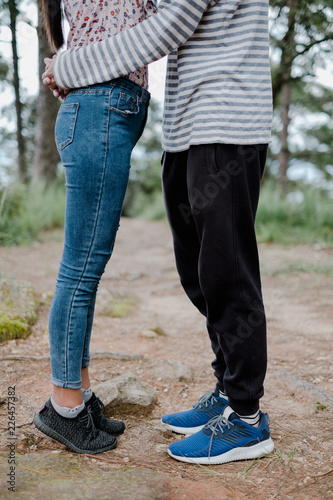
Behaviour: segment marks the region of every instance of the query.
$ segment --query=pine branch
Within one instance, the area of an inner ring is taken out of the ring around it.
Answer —
[[[321,40],[314,40],[311,42],[306,46],[303,45],[305,44],[299,44],[297,45],[301,45],[306,48],[299,52],[298,51],[296,57],[300,56],[298,55],[303,55],[306,53],[313,47],[327,41],[333,40],[333,33],[331,34],[330,34],[323,39]]]

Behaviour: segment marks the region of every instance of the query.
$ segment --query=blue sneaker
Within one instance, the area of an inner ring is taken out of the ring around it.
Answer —
[[[274,445],[272,439],[270,438],[269,419],[267,414],[260,412],[259,428],[256,428],[240,420],[238,415],[228,406],[223,414],[215,417],[200,431],[177,442],[171,444],[168,449],[169,455],[175,459],[184,462],[200,464],[219,464],[239,460],[253,459],[269,453],[273,451]]]
[[[163,416],[161,420],[163,424],[166,424],[168,428],[177,433],[184,434],[192,434],[201,430],[212,418],[222,414],[225,409],[228,405],[228,400],[219,396],[217,391],[207,393],[199,399],[197,403],[193,405],[193,409],[187,411],[179,412]]]

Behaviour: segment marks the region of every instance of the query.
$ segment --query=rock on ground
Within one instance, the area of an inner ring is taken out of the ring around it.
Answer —
[[[110,413],[110,411],[115,409],[119,412],[131,413],[151,411],[157,399],[156,391],[152,388],[142,382],[129,373],[124,375],[119,376],[105,382],[101,383],[95,388],[95,392],[105,405],[106,413]]]
[[[317,403],[322,405],[322,409],[327,409],[333,412],[333,396],[319,387],[312,383],[308,382],[295,374],[285,370],[280,370],[274,375],[278,378],[285,381],[287,388],[298,391],[302,391],[312,397]]]

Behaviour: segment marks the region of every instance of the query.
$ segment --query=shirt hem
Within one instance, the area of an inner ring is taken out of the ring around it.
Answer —
[[[270,134],[269,136],[259,137],[255,139],[242,139],[236,138],[224,139],[211,137],[206,139],[198,140],[191,140],[183,146],[172,146],[162,140],[162,147],[165,152],[169,152],[173,153],[182,152],[188,150],[192,146],[207,144],[222,144],[245,145],[270,144],[272,140]]]

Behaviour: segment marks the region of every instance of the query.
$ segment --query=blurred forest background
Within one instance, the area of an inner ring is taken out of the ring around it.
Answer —
[[[274,117],[273,134],[257,219],[258,240],[269,242],[294,243],[300,242],[333,244],[333,30],[333,0],[270,0],[271,57],[274,99]],[[0,101],[1,105],[0,126],[0,245],[29,243],[39,238],[41,231],[63,226],[65,197],[64,174],[54,142],[54,127],[58,109],[61,104],[45,86],[41,85],[37,94],[32,96],[21,83],[20,70],[19,36],[25,28],[36,31],[38,38],[39,75],[44,69],[43,58],[51,55],[42,24],[39,0],[0,0]],[[162,103],[153,99],[147,126],[143,136],[133,153],[131,174],[123,212],[125,216],[152,219],[164,217],[160,177]],[[4,43],[11,46],[10,54],[1,52]],[[31,16],[31,5],[39,15]]]

